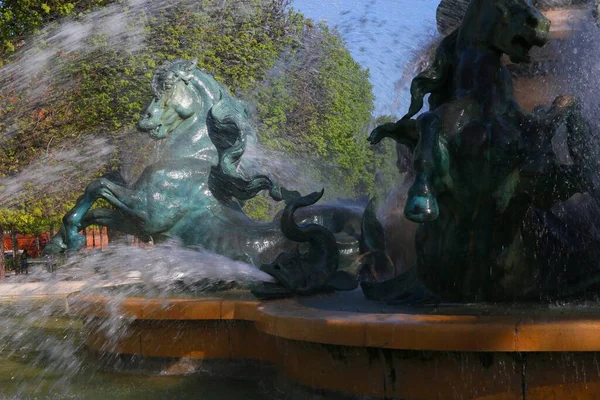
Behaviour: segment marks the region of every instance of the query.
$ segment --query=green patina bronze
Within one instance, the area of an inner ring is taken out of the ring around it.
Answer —
[[[387,282],[363,285],[368,297],[401,301],[425,301],[428,297],[451,301],[499,301],[541,297],[558,298],[576,294],[566,289],[568,282],[551,281],[548,264],[539,261],[539,236],[531,226],[536,217],[547,231],[557,227],[545,215],[552,206],[579,192],[595,192],[596,176],[585,161],[592,155],[584,140],[590,128],[583,118],[578,100],[567,96],[557,98],[551,106],[528,114],[514,101],[511,77],[501,57],[506,53],[514,63],[528,62],[530,48],[546,44],[550,21],[528,0],[472,0],[460,26],[440,43],[431,66],[412,80],[410,110],[399,122],[377,127],[368,138],[374,144],[389,136],[414,151],[415,180],[409,190],[404,212],[408,219],[420,224],[416,238],[418,260],[416,270]],[[573,164],[558,163],[551,141],[561,126],[566,126],[568,147]],[[580,269],[579,293],[597,282]],[[422,109],[425,94],[430,94],[428,111],[412,119]]]
[[[320,191],[291,201],[286,207],[281,218],[281,230],[287,238],[300,243],[309,243],[309,248],[303,253],[298,245],[293,251],[282,252],[272,263],[261,265],[261,269],[277,279],[278,285],[267,283],[252,291],[259,298],[274,298],[286,296],[291,294],[308,295],[318,292],[352,290],[358,288],[358,280],[370,281],[383,278],[393,271],[393,267],[386,255],[384,231],[376,216],[375,201],[371,200],[365,210],[361,221],[360,236],[354,235],[358,240],[340,240],[340,236],[335,234],[322,225],[314,223],[297,224],[294,219],[297,208],[309,206],[317,202],[324,193]],[[356,257],[357,251],[362,255]],[[359,249],[355,248],[358,243]]]
[[[196,68],[196,62],[179,61],[166,63],[156,71],[152,84],[154,96],[138,123],[139,130],[158,140],[164,141],[166,149],[159,161],[147,167],[137,181],[130,187],[119,185],[105,178],[98,179],[89,184],[75,206],[63,219],[63,226],[44,251],[48,254],[78,250],[84,246],[86,238],[77,232],[90,225],[102,225],[155,242],[173,239],[188,247],[197,247],[262,267],[277,279],[279,283],[265,285],[255,290],[256,295],[263,297],[278,297],[294,294],[306,294],[323,290],[356,288],[358,269],[354,268],[354,274],[335,274],[342,268],[352,268],[360,254],[364,236],[360,226],[368,226],[367,234],[379,225],[373,212],[367,213],[366,225],[362,208],[325,205],[307,207],[320,199],[319,192],[302,198],[298,192],[285,190],[266,175],[247,177],[239,166],[248,141],[256,140],[256,135],[250,124],[245,106],[210,76]],[[242,209],[243,203],[265,189],[275,201],[284,200],[288,206],[282,215],[281,222],[259,223],[248,218]],[[106,199],[115,209],[90,209],[98,198]],[[302,242],[308,243],[308,250],[303,253],[294,249]],[[298,226],[293,219],[293,214],[304,225]],[[296,262],[304,267],[300,271],[296,267]]]
[[[527,0],[472,0],[460,26],[440,43],[433,64],[412,81],[410,111],[398,122],[377,127],[368,138],[374,144],[388,136],[413,151],[415,176],[403,211],[408,219],[420,224],[416,237],[417,268],[387,281],[393,268],[386,254],[384,233],[371,200],[367,208],[317,204],[323,191],[304,196],[281,187],[267,175],[248,176],[239,165],[248,142],[257,139],[243,104],[191,61],[168,62],[156,72],[152,85],[154,96],[138,124],[139,129],[166,144],[161,160],[147,167],[132,187],[121,186],[104,178],[92,182],[74,207],[64,218],[64,225],[46,252],[77,251],[85,242],[79,231],[91,224],[106,226],[150,240],[176,239],[185,246],[201,248],[259,266],[277,280],[252,289],[257,297],[270,298],[356,288],[359,280],[367,298],[413,303],[440,299],[450,301],[500,301],[547,297],[553,299],[579,296],[600,282],[600,269],[591,274],[589,268],[576,265],[582,258],[574,257],[564,265],[548,260],[559,254],[560,263],[573,253],[545,252],[565,237],[570,247],[580,247],[581,236],[570,239],[568,229],[549,209],[577,193],[589,193],[597,199],[598,177],[590,165],[592,147],[585,142],[592,135],[577,99],[561,95],[548,107],[540,107],[532,113],[524,112],[514,100],[511,77],[501,58],[506,53],[514,63],[528,62],[530,48],[546,44],[550,22]],[[266,190],[275,201],[285,201],[286,207],[277,221],[261,224],[248,218],[241,209],[245,201]],[[572,164],[561,163],[551,143],[563,126]],[[109,202],[115,209],[90,209],[99,197]],[[413,119],[421,110],[428,93],[430,110]]]

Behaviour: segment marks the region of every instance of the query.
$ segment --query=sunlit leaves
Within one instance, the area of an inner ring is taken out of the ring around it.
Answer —
[[[30,34],[34,33],[42,26],[58,18],[69,16],[78,9],[81,10],[88,9],[92,6],[101,4],[106,2],[101,0],[89,1],[81,1],[49,0],[42,2],[38,0],[3,0],[0,4],[0,67],[12,53],[22,46]]]
[[[97,171],[97,176],[108,170],[119,170],[134,179],[152,155],[148,142],[139,142],[142,135],[136,134],[134,125],[150,95],[150,83],[154,69],[166,60],[199,58],[199,65],[229,87],[232,92],[249,103],[260,140],[268,147],[282,150],[311,161],[305,172],[317,181],[328,180],[328,193],[344,194],[350,197],[373,192],[377,186],[375,176],[384,161],[393,166],[391,158],[374,157],[365,139],[371,117],[373,99],[368,74],[351,57],[339,36],[322,25],[316,25],[289,7],[288,0],[240,0],[222,1],[163,0],[160,7],[148,11],[145,7],[133,9],[135,25],[126,29],[141,29],[145,36],[141,47],[120,46],[110,41],[108,33],[96,32],[86,39],[86,52],[57,53],[52,62],[60,65],[63,76],[52,76],[48,88],[32,100],[22,101],[20,92],[0,92],[0,130],[3,134],[0,150],[0,176],[11,176],[20,172],[34,161],[70,146],[90,134],[106,138],[115,150],[107,159],[107,169]],[[3,60],[32,36],[27,36],[67,15],[75,19],[97,7],[114,2],[99,0],[62,1],[58,0],[4,0],[0,9],[0,55]],[[22,201],[3,217],[7,224],[12,217],[23,230],[32,224],[24,222],[16,210],[29,213],[40,221],[59,223],[65,207],[71,206],[86,184],[82,176],[65,176],[64,192],[59,195],[45,193],[43,187],[30,188]],[[258,200],[248,207],[256,217],[267,218],[268,203]],[[41,40],[33,44],[40,50],[52,50]]]

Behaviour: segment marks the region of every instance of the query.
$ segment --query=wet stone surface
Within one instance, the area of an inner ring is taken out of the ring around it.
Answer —
[[[407,306],[388,305],[382,302],[367,301],[359,290],[351,292],[339,292],[331,294],[298,299],[299,303],[303,306],[322,310],[385,314],[394,314],[398,313],[409,314],[438,315],[463,315],[486,316],[561,317],[577,318],[600,317],[600,304],[591,302],[542,304],[538,303],[472,303],[462,304],[442,303],[437,305]]]

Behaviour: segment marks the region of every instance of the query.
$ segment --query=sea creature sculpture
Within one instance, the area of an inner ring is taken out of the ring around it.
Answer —
[[[277,283],[265,283],[251,291],[259,298],[276,298],[294,295],[308,295],[320,292],[345,291],[356,289],[360,280],[368,281],[375,277],[385,278],[386,274],[393,274],[393,265],[386,255],[384,231],[375,214],[375,201],[371,200],[366,208],[361,221],[360,256],[348,257],[347,253],[344,261],[340,256],[340,242],[330,230],[320,224],[310,223],[298,225],[293,218],[297,209],[315,204],[322,196],[324,191],[297,198],[288,203],[281,217],[281,230],[288,239],[300,243],[294,250],[281,253],[273,262],[263,265],[259,268],[274,277]],[[300,244],[308,243],[308,248],[302,251]]]

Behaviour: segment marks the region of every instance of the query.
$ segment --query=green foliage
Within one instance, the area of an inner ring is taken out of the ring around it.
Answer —
[[[373,106],[372,86],[369,82],[369,72],[363,69],[352,59],[337,32],[329,30],[325,25],[314,26],[309,20],[303,22],[300,48],[288,51],[282,58],[282,64],[278,66],[278,73],[268,79],[267,83],[253,94],[251,102],[257,105],[257,120],[261,139],[269,147],[282,150],[297,157],[310,160],[314,167],[303,172],[311,174],[314,180],[326,184],[326,192],[336,196],[355,197],[368,194],[373,195],[380,189],[381,178],[376,184],[376,175],[382,175],[378,169],[383,165],[393,165],[393,151],[375,154],[366,140]]]
[[[370,147],[373,154],[372,162],[368,164],[367,168],[369,172],[374,178],[375,189],[372,193],[380,200],[384,200],[391,188],[398,185],[402,181],[403,177],[399,173],[394,161],[397,157],[397,144],[390,140],[384,140],[376,145]],[[371,130],[380,125],[391,122],[396,122],[398,117],[390,115],[381,115],[373,120],[369,130]]]
[[[268,221],[272,219],[271,210],[271,204],[268,198],[264,195],[259,195],[246,202],[244,206],[244,211],[252,218],[259,221]]]
[[[27,234],[32,233],[39,233],[49,230],[50,226],[59,226],[60,218],[59,214],[48,215],[47,210],[44,206],[44,201],[30,201],[27,205],[23,204],[19,207],[4,208],[0,209],[0,226],[4,229]],[[65,213],[68,209],[61,207]]]
[[[54,0],[4,0],[0,2],[0,66],[13,53],[24,44],[24,39],[30,34],[35,33],[44,25],[59,18],[72,15],[77,12],[89,9],[96,6],[107,4],[110,1],[102,0],[84,0],[76,1]]]
[[[3,136],[0,148],[0,177],[11,177],[41,158],[50,166],[53,154],[70,148],[73,144],[91,134],[105,138],[115,147],[106,166],[92,174],[66,175],[60,184],[65,188],[57,192],[38,184],[22,191],[8,209],[0,209],[0,223],[18,226],[20,230],[34,231],[50,224],[58,225],[60,217],[75,200],[91,177],[118,170],[130,180],[135,179],[152,157],[152,144],[144,137],[136,133],[134,125],[151,94],[150,83],[154,69],[166,60],[198,58],[200,66],[257,109],[252,111],[260,140],[268,148],[286,151],[291,157],[306,159],[311,167],[302,172],[318,182],[325,182],[329,195],[354,197],[366,193],[374,194],[383,181],[379,176],[393,161],[393,152],[386,147],[385,158],[375,154],[366,141],[373,103],[368,71],[363,70],[351,57],[337,33],[322,25],[316,25],[288,6],[288,0],[233,0],[225,2],[214,0],[189,1],[165,0],[155,12],[140,8],[128,29],[145,34],[143,47],[117,46],[105,32],[87,38],[87,52],[56,53],[53,68],[62,72],[47,78],[47,88],[34,99],[17,90],[0,90],[0,130],[11,134]],[[68,1],[4,0],[0,8],[0,58],[8,63],[14,58],[7,58],[33,33],[65,16],[76,20],[97,7],[114,2],[107,0]],[[277,208],[263,197],[259,197],[245,206],[250,215],[258,219],[270,219]],[[29,43],[37,51],[54,51],[44,40]],[[0,79],[0,83],[9,88],[9,83]]]

